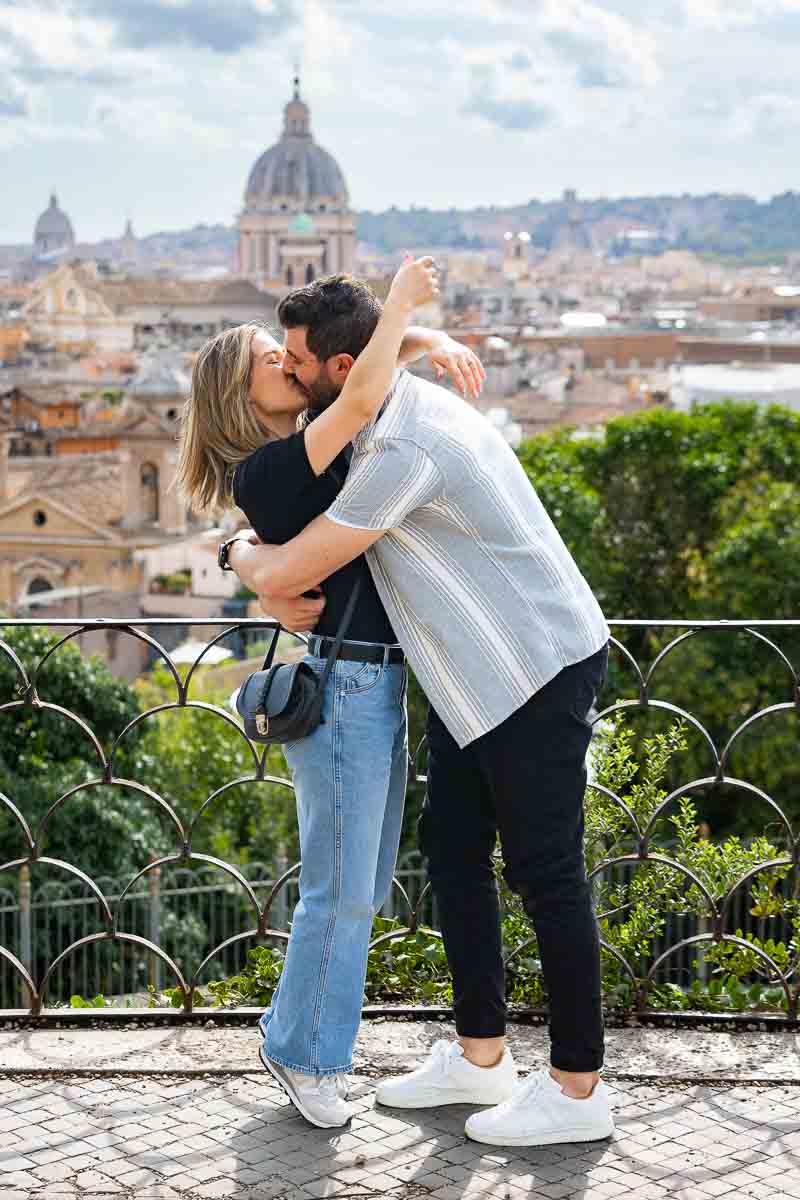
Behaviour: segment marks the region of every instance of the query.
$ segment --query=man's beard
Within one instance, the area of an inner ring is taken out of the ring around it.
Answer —
[[[335,401],[341,392],[341,386],[332,383],[325,368],[323,368],[315,382],[307,389],[311,397],[311,407],[317,411],[324,411]]]

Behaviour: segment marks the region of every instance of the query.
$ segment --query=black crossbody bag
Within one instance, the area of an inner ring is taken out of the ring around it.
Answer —
[[[236,701],[236,708],[243,721],[247,738],[258,743],[287,743],[306,737],[318,727],[322,720],[321,713],[326,685],[339,654],[353,615],[363,580],[358,579],[352,590],[333,645],[327,656],[324,669],[319,677],[306,662],[289,664],[273,662],[281,629],[277,627],[261,670],[250,674],[241,686]]]

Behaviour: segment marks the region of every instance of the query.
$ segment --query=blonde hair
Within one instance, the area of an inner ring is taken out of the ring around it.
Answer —
[[[209,340],[202,348],[193,367],[190,394],[181,412],[176,486],[185,503],[197,513],[216,507],[233,507],[232,484],[235,467],[271,438],[258,421],[248,399],[251,364],[251,343],[255,334],[265,331],[267,327],[255,321],[226,330]]]

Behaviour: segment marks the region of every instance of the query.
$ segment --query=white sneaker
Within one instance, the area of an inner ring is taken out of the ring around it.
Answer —
[[[610,1137],[615,1132],[607,1086],[600,1081],[589,1098],[580,1100],[566,1096],[547,1069],[533,1073],[517,1087],[511,1099],[492,1109],[471,1115],[465,1125],[466,1135],[477,1142],[502,1146],[537,1146],[598,1140]]]
[[[481,1068],[473,1065],[464,1056],[460,1043],[440,1040],[434,1044],[429,1056],[421,1066],[409,1074],[381,1082],[377,1089],[376,1102],[390,1107],[405,1108],[424,1108],[460,1103],[483,1105],[495,1105],[509,1098],[517,1082],[517,1074],[511,1053],[507,1048],[499,1064],[491,1068]]]
[[[270,1059],[261,1046],[259,1050],[259,1055],[263,1064],[287,1094],[292,1102],[304,1118],[318,1128],[331,1128],[344,1126],[352,1119],[353,1109],[343,1100],[337,1075],[316,1076],[293,1071]]]

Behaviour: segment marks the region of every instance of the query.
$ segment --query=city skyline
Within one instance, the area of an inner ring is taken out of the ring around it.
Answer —
[[[342,165],[355,209],[505,205],[558,197],[567,186],[590,196],[746,192],[761,199],[791,188],[795,181],[784,147],[800,123],[793,54],[800,34],[798,0],[670,2],[543,0],[521,6],[505,0],[464,0],[454,22],[451,3],[409,0],[399,15],[370,0],[232,0],[222,11],[206,0],[0,0],[0,156],[5,191],[0,201],[0,242],[30,242],[34,222],[55,187],[81,242],[120,235],[129,215],[139,234],[203,224],[234,224],[252,159],[278,138],[295,61],[301,61],[303,95],[311,106],[313,135]]]

